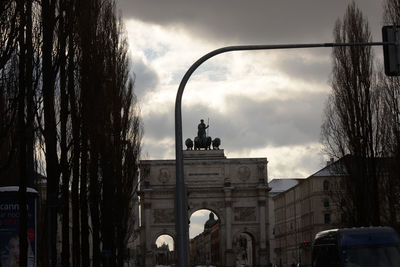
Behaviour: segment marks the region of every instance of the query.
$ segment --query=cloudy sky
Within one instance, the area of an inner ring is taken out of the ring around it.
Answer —
[[[324,104],[330,89],[331,65],[329,48],[314,49],[231,52],[214,57],[202,65],[191,77],[182,96],[183,139],[197,135],[197,125],[200,119],[210,120],[209,136],[221,138],[226,157],[267,157],[269,161],[268,171],[270,179],[277,178],[307,177],[322,167],[326,159],[320,145],[320,127],[322,120]],[[146,0],[119,0],[118,5],[125,23],[131,53],[133,70],[136,76],[135,90],[140,102],[144,126],[143,159],[175,159],[174,122],[174,107],[177,89],[184,74],[191,64],[207,52],[225,46],[251,44],[276,44],[323,43],[332,41],[332,30],[337,18],[342,17],[350,0],[167,0],[162,1]],[[381,41],[382,0],[357,0],[357,4],[369,21],[374,41]],[[376,48],[376,57],[381,58],[381,48]]]

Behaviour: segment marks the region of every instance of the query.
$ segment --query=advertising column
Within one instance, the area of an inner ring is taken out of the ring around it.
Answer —
[[[19,188],[16,186],[11,186],[7,187],[0,187],[0,262],[1,262],[0,266],[5,267],[14,267],[19,266],[19,220],[20,216],[18,200],[18,192]],[[28,227],[27,231],[28,239],[28,267],[36,267],[37,244],[36,235],[36,199],[38,194],[36,190],[29,188],[27,190]]]

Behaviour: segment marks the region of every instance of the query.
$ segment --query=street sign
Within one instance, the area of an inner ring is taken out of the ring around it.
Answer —
[[[382,29],[382,38],[384,43],[388,42],[391,43],[396,43],[391,45],[383,45],[384,54],[384,58],[385,74],[388,76],[400,76],[400,26],[396,26],[384,26]]]

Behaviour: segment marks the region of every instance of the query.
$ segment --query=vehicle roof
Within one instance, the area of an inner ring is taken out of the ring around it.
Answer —
[[[340,242],[342,246],[352,246],[374,244],[374,245],[394,243],[400,243],[400,239],[398,235],[395,230],[389,227],[362,227],[358,228],[353,228],[333,229],[324,231],[317,233],[313,244],[320,244],[335,243]]]

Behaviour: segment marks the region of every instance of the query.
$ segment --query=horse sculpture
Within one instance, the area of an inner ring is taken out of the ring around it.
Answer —
[[[196,137],[194,138],[194,142],[192,139],[188,138],[185,140],[186,150],[200,150],[202,149],[207,150],[211,150],[211,144],[213,150],[219,150],[219,145],[220,147],[221,142],[220,138],[216,138],[212,140],[213,139],[209,136],[208,136],[204,138]]]
[[[211,137],[208,136],[204,138],[199,137],[195,137],[194,140],[194,150],[200,150],[200,148],[204,148],[206,150],[210,150],[211,145],[212,141]]]
[[[187,148],[187,150],[193,150],[193,141],[189,138],[188,137],[185,141],[185,144]]]
[[[214,150],[219,150],[219,145],[220,147],[221,142],[220,138],[214,138],[216,139],[212,140],[212,145]]]

